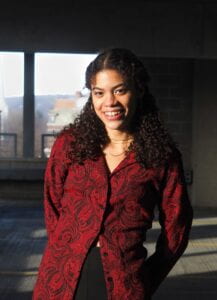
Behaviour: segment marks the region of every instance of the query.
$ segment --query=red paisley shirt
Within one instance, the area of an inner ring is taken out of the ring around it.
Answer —
[[[192,209],[187,194],[184,182],[182,164],[181,159],[172,159],[163,167],[145,169],[136,162],[134,153],[130,152],[111,174],[102,155],[97,161],[86,160],[84,165],[72,164],[66,154],[73,136],[66,132],[57,138],[54,145],[46,167],[44,193],[45,222],[48,234],[48,241],[42,259],[37,280],[33,294],[33,300],[72,300],[74,295],[83,264],[91,246],[98,238],[101,246],[100,250],[106,283],[108,300],[135,300],[150,299],[151,296],[185,250],[192,221]],[[146,231],[151,228],[156,205],[159,209],[159,220],[162,229],[156,245],[156,250],[153,255],[147,258],[147,251],[143,245],[146,238]]]

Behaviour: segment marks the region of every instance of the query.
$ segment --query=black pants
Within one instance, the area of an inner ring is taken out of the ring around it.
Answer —
[[[83,267],[82,270],[77,289],[76,291],[75,300],[107,300],[107,295],[105,282],[101,259],[100,254],[100,248],[96,247],[92,247],[89,252]]]

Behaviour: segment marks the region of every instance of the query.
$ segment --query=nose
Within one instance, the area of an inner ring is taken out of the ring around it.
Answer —
[[[116,105],[117,101],[116,97],[115,97],[114,93],[110,92],[109,91],[106,95],[104,102],[104,105],[107,106],[111,106]]]

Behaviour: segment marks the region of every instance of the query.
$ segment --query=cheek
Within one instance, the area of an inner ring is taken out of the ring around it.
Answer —
[[[92,101],[92,103],[93,109],[96,115],[100,118],[101,118],[101,109],[102,111],[101,106],[102,106],[100,102],[101,101]]]
[[[96,111],[100,110],[100,106],[101,106],[99,102],[97,101],[93,101],[92,104],[95,111]]]

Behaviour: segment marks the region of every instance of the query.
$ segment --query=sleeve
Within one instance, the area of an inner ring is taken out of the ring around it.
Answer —
[[[150,292],[153,294],[181,256],[187,247],[193,216],[193,211],[188,196],[185,182],[181,156],[180,157],[172,160],[168,165],[164,178],[161,190],[159,204],[158,202],[159,210],[159,222],[161,226],[161,232],[157,240],[155,252],[147,259],[146,264],[148,275],[148,279],[150,286]]]
[[[48,240],[50,238],[55,229],[60,214],[61,206],[61,199],[63,194],[65,177],[66,177],[67,173],[68,166],[67,161],[67,149],[69,141],[64,135],[60,135],[56,140],[53,145],[50,157],[48,160],[46,167],[44,179],[44,207],[45,223],[48,236]]]

